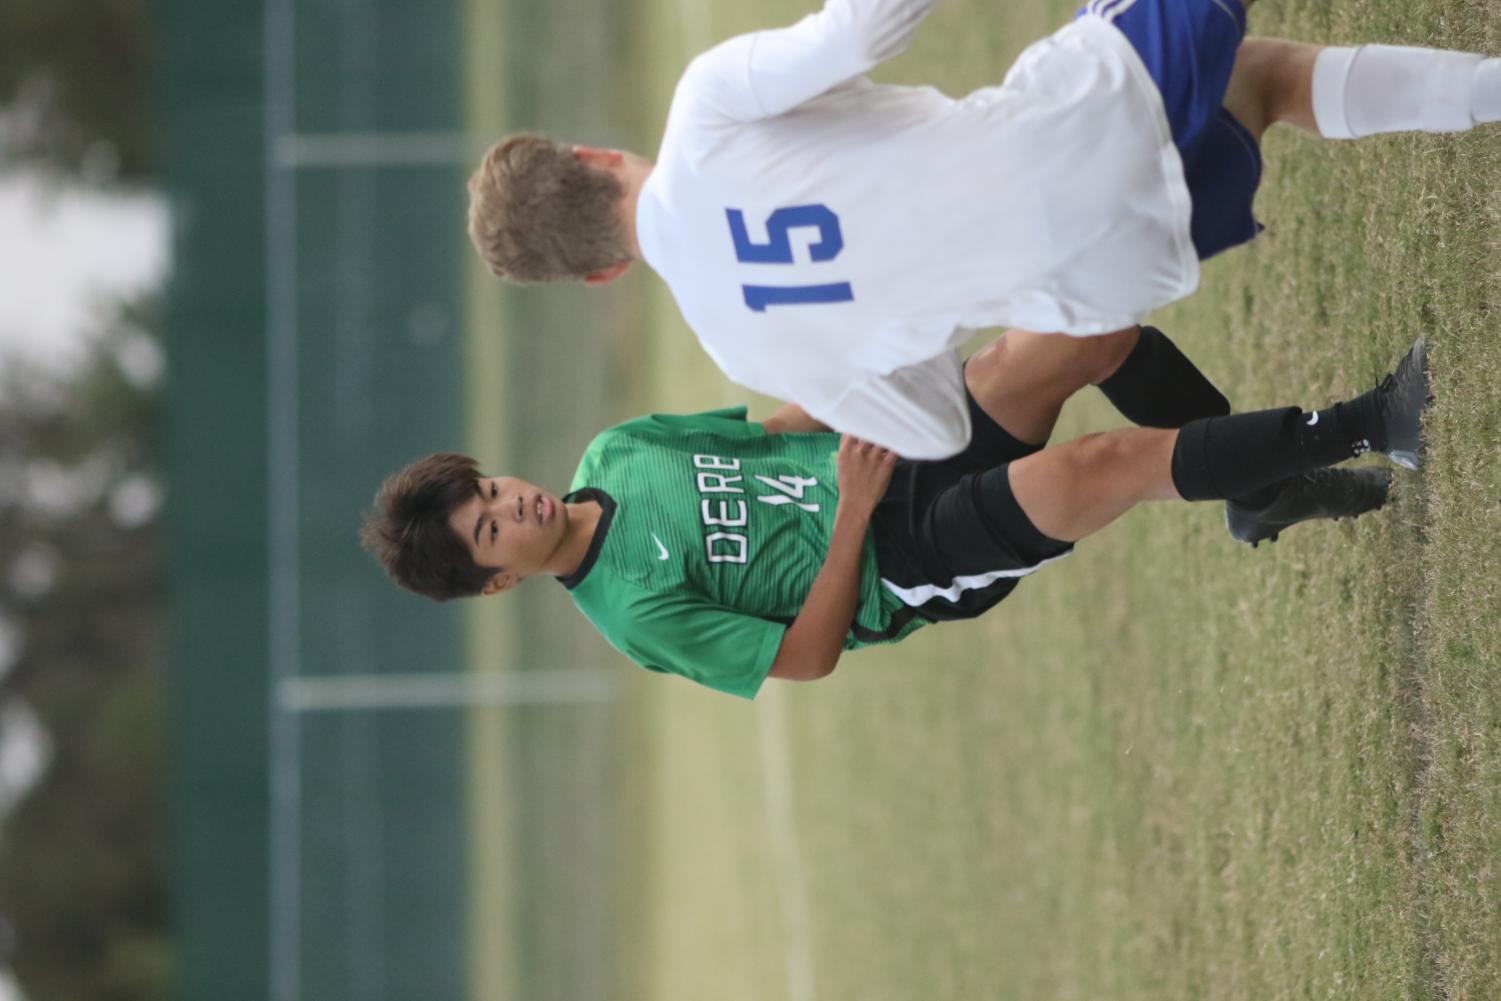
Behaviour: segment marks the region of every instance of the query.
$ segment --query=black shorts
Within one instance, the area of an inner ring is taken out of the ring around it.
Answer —
[[[964,452],[940,461],[899,461],[891,485],[871,518],[881,582],[919,616],[935,621],[971,618],[991,608],[1009,594],[1022,577],[1072,551],[1072,544],[1052,539],[1039,532],[1017,504],[1009,482],[1008,463],[1039,451],[1041,446],[1022,443],[1001,428],[967,392],[973,435]]]

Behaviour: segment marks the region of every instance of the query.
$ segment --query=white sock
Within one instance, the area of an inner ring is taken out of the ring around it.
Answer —
[[[1320,133],[1327,138],[1356,138],[1380,133],[1419,131],[1434,133],[1465,131],[1477,123],[1501,120],[1501,61],[1474,54],[1422,48],[1370,45],[1357,48],[1332,47],[1322,50],[1315,59],[1312,82],[1313,111]]]
[[[1473,117],[1477,124],[1501,121],[1501,58],[1489,58],[1484,60],[1476,70],[1474,81],[1474,98]]]

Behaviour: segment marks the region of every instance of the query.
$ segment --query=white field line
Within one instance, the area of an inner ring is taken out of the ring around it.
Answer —
[[[814,970],[811,938],[812,926],[796,831],[792,797],[793,779],[785,725],[785,711],[779,688],[768,687],[759,697],[757,715],[760,751],[770,839],[775,868],[777,892],[783,919],[788,1001],[815,1001]]]
[[[350,675],[287,678],[277,684],[278,703],[289,712],[463,708],[487,706],[551,705],[611,702],[616,698],[615,673],[606,670],[578,668],[528,672],[463,672],[446,674]]]

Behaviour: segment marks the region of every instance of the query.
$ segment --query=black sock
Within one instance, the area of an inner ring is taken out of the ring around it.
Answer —
[[[1242,500],[1259,496],[1257,492],[1297,474],[1333,465],[1359,454],[1356,439],[1342,427],[1338,406],[1309,414],[1294,407],[1195,420],[1180,430],[1172,459],[1172,479],[1181,496],[1187,500],[1236,498]],[[1363,427],[1356,430],[1363,434],[1369,431]]]
[[[1388,447],[1385,431],[1376,402],[1377,389],[1372,389],[1351,400],[1337,404],[1333,408],[1335,418],[1350,440],[1357,455],[1372,450],[1385,452]]]
[[[1097,386],[1123,416],[1139,426],[1166,428],[1182,427],[1191,420],[1229,414],[1230,403],[1165,334],[1156,328],[1143,325],[1137,344],[1115,373]]]

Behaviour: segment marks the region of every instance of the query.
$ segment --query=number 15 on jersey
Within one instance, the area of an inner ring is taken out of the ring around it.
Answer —
[[[746,229],[743,211],[727,207],[726,214],[737,258],[741,263],[790,265],[796,263],[790,234],[793,229],[811,229],[816,231],[818,240],[807,247],[813,263],[831,261],[838,256],[844,245],[838,216],[822,203],[779,208],[772,212],[766,220],[767,242],[753,243]],[[851,284],[847,281],[813,285],[742,285],[745,305],[753,311],[763,312],[771,305],[801,305],[846,302],[854,300]]]

